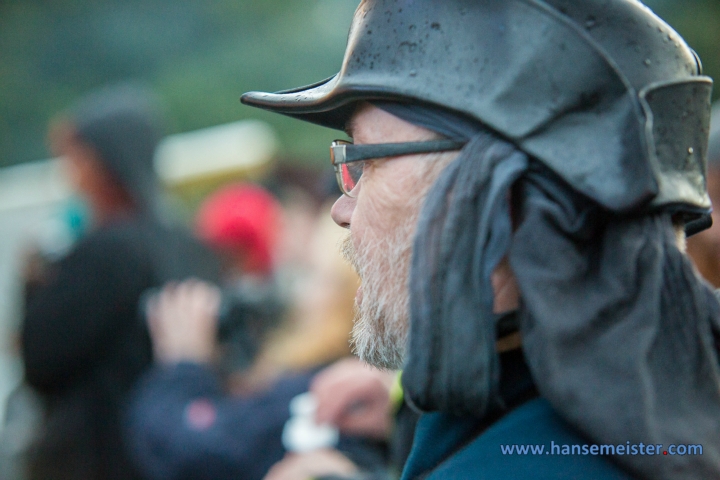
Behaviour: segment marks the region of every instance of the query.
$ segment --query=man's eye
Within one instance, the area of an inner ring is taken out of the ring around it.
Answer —
[[[353,183],[357,183],[362,175],[363,174],[366,162],[364,161],[358,161],[360,162],[355,162],[348,164],[348,171],[353,181]]]

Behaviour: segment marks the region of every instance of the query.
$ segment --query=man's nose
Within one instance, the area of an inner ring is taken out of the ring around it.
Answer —
[[[334,204],[331,210],[331,217],[338,225],[344,228],[350,228],[350,222],[357,200],[346,195],[342,195]]]

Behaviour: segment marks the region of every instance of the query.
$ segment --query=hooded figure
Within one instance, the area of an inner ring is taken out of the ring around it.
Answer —
[[[676,32],[636,0],[450,0],[363,0],[356,11],[342,68],[336,76],[312,86],[271,94],[254,92],[243,95],[244,103],[347,132],[356,143],[335,142],[330,151],[343,195],[333,209],[334,220],[351,231],[345,248],[362,278],[354,343],[359,356],[381,367],[402,368],[406,401],[424,412],[403,478],[590,478],[703,479],[720,477],[720,308],[713,292],[697,275],[683,252],[684,235],[708,228],[710,207],[705,178],[712,81],[702,75],[699,59]]]
[[[145,325],[140,320],[138,302],[145,289],[191,276],[218,281],[219,268],[213,255],[182,231],[174,231],[161,224],[157,216],[158,186],[153,169],[154,151],[161,134],[157,109],[146,91],[130,85],[122,85],[92,93],[66,114],[51,130],[52,147],[61,158],[74,187],[87,202],[93,217],[91,231],[62,259],[50,268],[44,283],[28,297],[22,332],[22,350],[27,382],[40,393],[45,403],[46,419],[30,455],[30,479],[140,479],[126,458],[120,432],[120,412],[130,387],[151,362],[151,348]]]

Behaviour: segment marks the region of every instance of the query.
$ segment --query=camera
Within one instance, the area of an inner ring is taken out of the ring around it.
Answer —
[[[283,317],[285,307],[275,287],[270,285],[248,287],[226,288],[221,291],[221,299],[217,321],[217,341],[223,352],[221,362],[234,369],[246,368],[254,361],[268,332],[279,325]],[[138,307],[138,313],[143,326],[147,327],[147,313],[148,305],[152,298],[161,292],[161,288],[151,288],[142,293]]]

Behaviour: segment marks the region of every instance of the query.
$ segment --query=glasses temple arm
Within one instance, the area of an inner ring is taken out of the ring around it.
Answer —
[[[434,141],[396,143],[361,145],[344,145],[345,149],[345,157],[343,163],[348,163],[376,158],[380,158],[404,155],[458,150],[462,149],[465,143],[452,140],[436,140]]]

